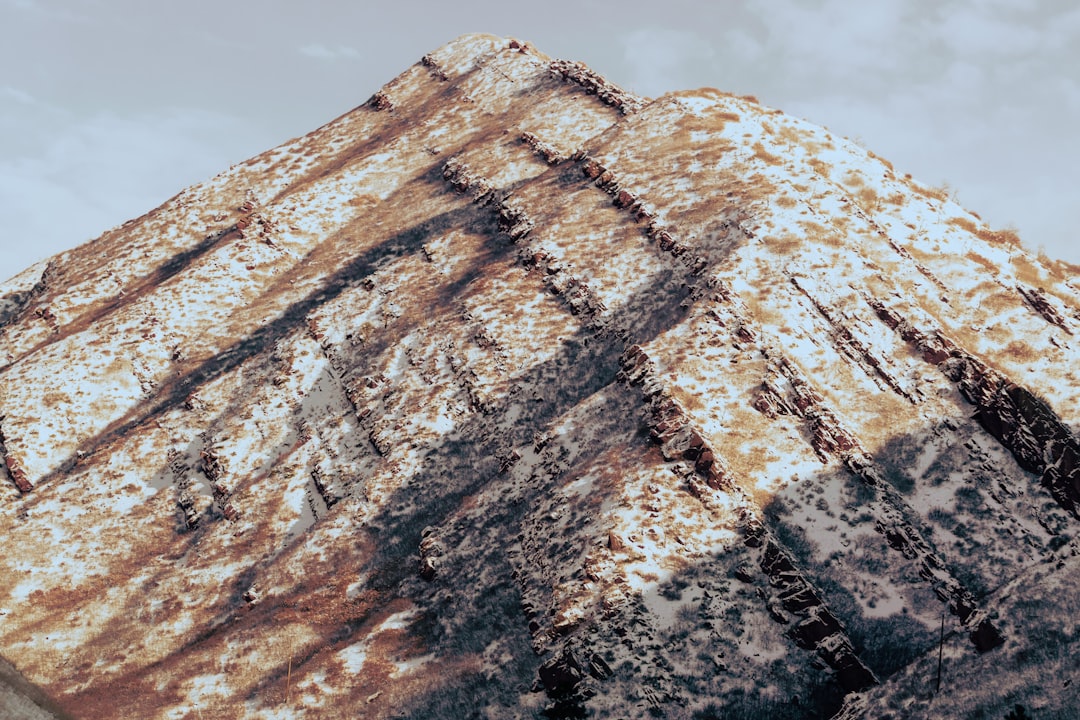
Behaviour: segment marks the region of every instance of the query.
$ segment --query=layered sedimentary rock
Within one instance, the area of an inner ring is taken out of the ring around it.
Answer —
[[[520,41],[467,35],[428,55],[341,119],[190,188],[146,215],[0,285],[0,652],[79,717],[456,717],[915,717],[945,703],[1001,714],[1019,701],[1062,712],[1079,705],[1071,682],[1049,690],[1030,678],[1068,676],[1080,626],[1056,597],[1075,575],[1080,479],[1077,268],[1039,256],[859,146],[752,100],[708,89],[640,99],[580,64],[553,59]],[[950,672],[935,696],[932,662],[941,652]]]

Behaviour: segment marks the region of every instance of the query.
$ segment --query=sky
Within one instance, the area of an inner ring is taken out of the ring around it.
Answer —
[[[398,2],[355,0],[186,0],[182,3],[151,3],[144,0],[0,0],[0,280],[38,260],[91,239],[108,229],[157,206],[181,189],[318,126],[355,107],[424,54],[465,32],[485,32],[524,39],[551,56],[583,61],[610,80],[645,96],[706,86],[746,95],[855,140],[926,184],[951,187],[956,199],[996,228],[1013,227],[1030,248],[1079,264],[1080,255],[1080,4],[1072,0],[653,0],[579,0]]]

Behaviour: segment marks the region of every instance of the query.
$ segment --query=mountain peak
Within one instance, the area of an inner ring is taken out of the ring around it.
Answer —
[[[8,552],[0,561],[0,652],[79,717],[587,717],[883,717],[1004,711],[1023,701],[1051,713],[1078,708],[1075,688],[1028,681],[1068,676],[1076,609],[1063,589],[1076,579],[1080,486],[1077,268],[1029,254],[1009,233],[992,231],[943,192],[923,186],[856,144],[749,99],[706,88],[642,99],[581,64],[553,59],[521,41],[468,34],[423,57],[349,114],[188,189],[147,214],[0,286],[0,521]],[[928,691],[938,653],[949,653],[948,693]]]

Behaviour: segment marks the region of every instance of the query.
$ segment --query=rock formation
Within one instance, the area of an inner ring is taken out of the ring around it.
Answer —
[[[1019,703],[1053,713],[1077,710],[1077,530],[1080,525],[1080,268],[1039,256],[856,144],[749,99],[707,89],[641,99],[580,64],[552,59],[520,40],[465,36],[424,57],[364,103],[326,126],[186,190],[151,212],[0,284],[0,652],[77,718],[208,718],[945,717],[969,711],[999,717]],[[937,653],[947,670],[935,694]]]

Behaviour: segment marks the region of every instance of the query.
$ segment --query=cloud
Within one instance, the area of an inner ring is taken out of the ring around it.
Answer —
[[[122,221],[145,213],[188,185],[205,179],[224,169],[222,157],[231,157],[235,162],[266,148],[252,145],[252,130],[230,116],[206,111],[177,109],[133,116],[104,113],[62,130],[41,155],[0,160],[0,276],[9,277],[35,261],[92,238]]]
[[[352,47],[343,45],[329,46],[318,43],[303,45],[299,49],[300,54],[321,60],[353,60],[361,57],[361,53]]]
[[[974,4],[970,3],[946,4],[939,9],[940,16],[933,26],[935,34],[952,52],[961,58],[992,62],[1029,55],[1042,47],[1042,33],[1040,29],[1032,26],[1026,15],[1018,15],[1019,7],[998,5],[994,8],[991,3]]]
[[[31,94],[21,89],[9,86],[0,86],[0,98],[7,98],[24,105],[33,105],[38,102]]]
[[[16,11],[46,19],[83,24],[90,21],[88,16],[66,7],[57,7],[52,4],[47,5],[39,0],[0,0],[0,7],[12,8]],[[96,3],[84,1],[78,5],[93,5]]]
[[[628,89],[641,94],[653,97],[678,88],[672,86],[672,78],[686,75],[696,65],[709,64],[714,54],[711,44],[694,32],[656,27],[648,27],[631,31],[621,38]]]

